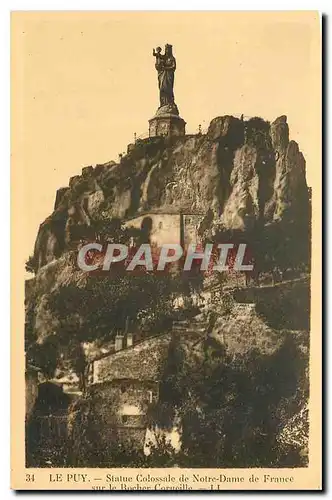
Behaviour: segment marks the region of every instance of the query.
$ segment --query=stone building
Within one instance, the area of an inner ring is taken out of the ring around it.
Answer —
[[[91,383],[89,387],[89,392],[93,398],[94,404],[94,417],[100,422],[99,432],[105,442],[115,441],[125,446],[139,450],[143,450],[148,420],[148,413],[153,404],[159,400],[159,384],[167,357],[171,334],[165,334],[157,337],[151,337],[146,340],[95,360],[92,365]]]
[[[140,215],[126,221],[125,226],[141,229],[147,242],[158,247],[164,244],[180,244],[184,249],[190,244],[196,244],[200,243],[200,225],[204,218],[204,214],[199,213],[191,214],[182,213],[178,211],[174,212],[168,211],[151,211]]]

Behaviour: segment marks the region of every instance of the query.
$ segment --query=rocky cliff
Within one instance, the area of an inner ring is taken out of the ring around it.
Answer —
[[[206,215],[205,224],[210,227],[215,225],[226,230],[248,231],[257,224],[261,229],[279,221],[286,224],[299,225],[308,207],[309,199],[305,176],[305,160],[296,143],[289,140],[289,131],[285,115],[280,117],[270,124],[258,117],[245,121],[229,115],[212,119],[206,134],[189,135],[170,139],[159,137],[141,140],[128,146],[128,153],[117,163],[113,162],[82,168],[82,174],[71,178],[68,187],[57,190],[54,212],[40,225],[32,261],[37,276],[27,284],[26,293],[27,302],[34,310],[34,336],[40,339],[46,338],[57,328],[58,319],[51,314],[48,305],[50,294],[60,287],[73,283],[77,286],[85,287],[86,276],[71,261],[69,250],[76,249],[75,231],[84,228],[93,231],[100,218],[117,218],[123,220],[146,212],[183,213]],[[295,253],[297,259],[300,251],[296,243]],[[263,238],[259,229],[258,240]]]
[[[201,314],[202,327],[187,319],[172,323],[174,345],[165,356],[166,369],[160,384],[160,411],[165,417],[165,408],[176,408],[182,420],[182,466],[297,466],[306,464],[306,454],[301,455],[306,442],[297,449],[293,442],[288,446],[295,416],[304,414],[308,391],[309,311],[309,280],[301,275],[303,268],[297,264],[302,259],[297,228],[302,227],[302,243],[308,246],[310,196],[305,177],[305,160],[296,142],[290,141],[286,116],[281,116],[271,124],[259,118],[245,120],[223,115],[212,120],[206,133],[175,138],[157,137],[137,141],[119,161],[83,168],[82,174],[71,178],[68,187],[57,190],[54,212],[41,224],[30,264],[37,276],[26,282],[26,336],[27,360],[39,357],[49,370],[48,362],[55,347],[58,352],[52,374],[64,366],[64,351],[72,363],[71,368],[82,374],[77,347],[90,341],[96,349],[106,340],[101,334],[100,304],[92,292],[90,277],[74,265],[75,250],[83,231],[91,239],[100,221],[118,219],[122,221],[150,212],[199,215],[205,234],[216,235],[220,231],[252,234],[263,250],[259,255],[262,262],[269,255],[267,266],[261,265],[261,272],[273,272],[279,265],[271,256],[278,242],[278,256],[294,253],[281,270],[295,272],[289,279],[283,275],[282,283],[239,289],[218,284],[219,294],[215,302],[206,301],[206,311]],[[91,450],[84,441],[87,437],[83,424],[96,401],[95,397],[81,400],[74,413],[78,419],[76,444],[80,450]],[[108,315],[116,301],[108,279],[102,295]],[[51,307],[58,291],[68,307],[59,315]],[[147,294],[140,288],[135,293],[144,297],[142,309],[148,315],[146,307]],[[105,327],[115,335],[114,318],[110,316]],[[83,314],[80,302],[82,289],[90,296],[82,302],[88,313]],[[123,318],[127,317],[130,301],[125,300]],[[166,297],[152,288],[148,289],[151,296]],[[96,428],[102,429],[101,421],[95,412]],[[147,348],[151,350],[151,337],[144,336]],[[130,355],[129,350],[118,355],[121,360]],[[88,327],[93,321],[93,339]],[[91,459],[84,456],[84,467]],[[123,291],[134,289],[126,284]],[[68,287],[75,291],[67,296]],[[290,237],[294,245],[286,243]],[[208,279],[203,286],[208,290]],[[96,445],[94,434],[91,445]],[[123,375],[119,366],[119,379]],[[108,334],[107,341],[114,339]]]
[[[298,221],[308,204],[308,190],[305,177],[305,160],[296,142],[289,140],[289,131],[286,116],[281,116],[271,123],[257,117],[246,121],[230,116],[220,116],[212,120],[206,133],[168,139],[159,137],[140,140],[128,146],[128,153],[117,163],[113,162],[82,168],[82,174],[71,178],[68,187],[59,189],[56,195],[54,211],[40,226],[35,245],[33,261],[35,270],[61,256],[71,245],[75,228],[93,226],[94,221],[103,216],[124,219],[149,211],[174,212],[205,214],[212,209],[214,222],[226,229],[246,231],[258,221],[264,225],[274,221]]]

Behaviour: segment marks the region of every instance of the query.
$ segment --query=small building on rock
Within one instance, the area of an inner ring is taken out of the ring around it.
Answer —
[[[93,402],[93,417],[100,422],[99,434],[106,445],[114,441],[128,449],[143,450],[146,431],[148,424],[148,412],[152,405],[158,402],[159,396],[159,385],[167,358],[169,346],[171,339],[171,332],[155,337],[151,337],[141,342],[100,358],[92,363],[91,383],[88,390]]]

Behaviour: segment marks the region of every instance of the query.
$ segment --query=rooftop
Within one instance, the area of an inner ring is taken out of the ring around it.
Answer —
[[[167,357],[168,349],[171,338],[171,333],[167,333],[155,337],[151,337],[129,348],[127,348],[94,361],[93,372],[93,384],[116,380],[130,379],[156,381],[160,380]]]

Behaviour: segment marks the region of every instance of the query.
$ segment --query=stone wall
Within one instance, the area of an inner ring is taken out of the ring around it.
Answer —
[[[90,391],[94,401],[94,420],[98,422],[98,429],[103,441],[116,441],[125,446],[127,445],[139,451],[143,451],[144,440],[147,424],[147,413],[150,406],[158,401],[159,395],[158,382],[134,380],[115,380],[105,383],[91,386]]]

